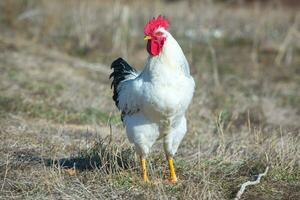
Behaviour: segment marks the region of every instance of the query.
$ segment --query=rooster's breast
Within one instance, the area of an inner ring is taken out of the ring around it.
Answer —
[[[165,117],[170,117],[178,115],[183,115],[185,112],[192,98],[195,84],[193,78],[182,75],[166,79],[168,78],[156,81],[150,82],[145,83],[144,91],[145,97],[143,107],[144,114],[153,120],[160,120]]]

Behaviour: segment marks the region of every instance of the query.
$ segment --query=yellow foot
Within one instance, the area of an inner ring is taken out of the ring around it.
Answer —
[[[149,183],[150,183],[147,172],[146,159],[145,160],[142,156],[140,159],[141,163],[140,161],[141,167],[141,171],[142,177],[144,181],[144,182]]]
[[[178,179],[177,181],[177,178],[174,167],[173,160],[171,157],[168,157],[168,163],[170,172],[170,176],[169,181],[172,183],[177,183]]]
[[[173,184],[178,182],[178,181],[177,177],[173,178],[170,177],[169,180],[170,183],[174,183]]]
[[[143,181],[146,183],[150,183],[150,181],[148,177],[143,177]]]

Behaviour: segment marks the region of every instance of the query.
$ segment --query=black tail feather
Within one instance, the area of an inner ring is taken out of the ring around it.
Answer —
[[[117,89],[120,82],[127,79],[130,75],[137,75],[137,71],[132,67],[124,60],[121,58],[117,58],[111,65],[112,70],[113,68],[113,72],[110,74],[109,79],[113,78],[112,85],[111,83],[111,88],[113,88],[113,97],[112,97],[115,102],[115,103],[118,108],[118,93]]]

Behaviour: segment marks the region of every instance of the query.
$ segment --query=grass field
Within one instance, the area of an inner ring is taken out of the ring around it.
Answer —
[[[155,1],[151,3],[139,1],[72,1],[2,0],[0,4],[0,199],[213,199],[233,199],[243,182],[254,179],[269,166],[269,171],[260,184],[247,188],[241,199],[283,199],[300,200],[300,17],[297,6],[290,7],[277,1],[261,4],[257,3],[239,4],[232,1]],[[174,163],[179,177],[178,185],[167,182],[168,170],[161,142],[155,145],[149,159],[150,178],[156,184],[146,184],[141,181],[138,162],[133,148],[127,140],[119,114],[111,98],[112,94],[108,78],[110,63],[119,56],[124,57],[137,68],[141,70],[147,55],[143,38],[143,26],[150,17],[159,14],[165,14],[171,21],[171,31],[182,47],[190,64],[192,74],[196,82],[196,92],[188,113],[188,132],[179,149]]]

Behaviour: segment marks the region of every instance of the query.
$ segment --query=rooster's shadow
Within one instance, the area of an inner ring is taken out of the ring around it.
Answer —
[[[102,154],[84,155],[72,156],[70,157],[55,159],[39,156],[39,153],[32,149],[30,150],[25,150],[17,151],[13,152],[13,163],[18,167],[31,165],[32,166],[39,165],[43,165],[47,167],[59,167],[65,169],[69,169],[74,168],[79,171],[92,170],[99,169],[103,169],[108,172],[108,171],[113,172],[120,170],[124,170],[131,169],[135,168],[136,164],[135,160],[131,155],[131,149],[126,149],[120,152],[118,155],[110,154],[100,155]]]

